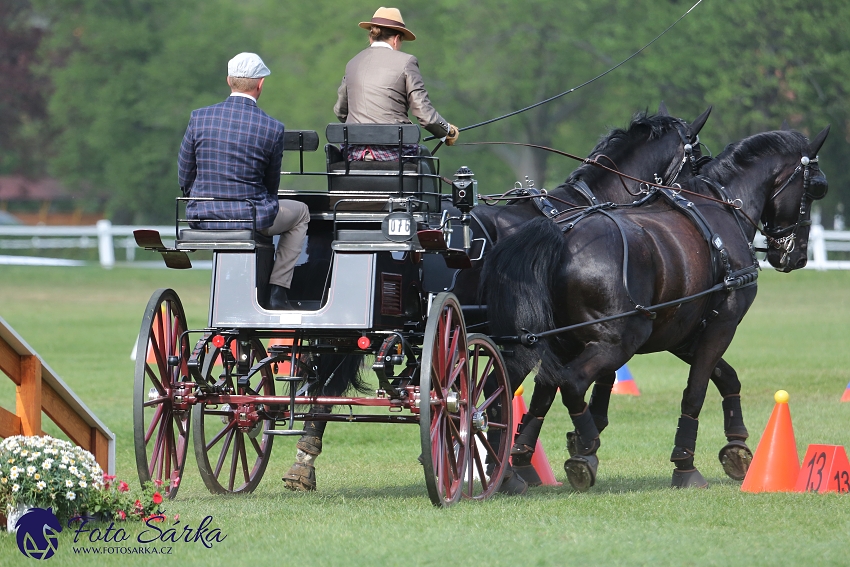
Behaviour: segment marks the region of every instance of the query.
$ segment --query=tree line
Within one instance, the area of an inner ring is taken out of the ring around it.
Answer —
[[[240,51],[258,52],[272,70],[259,105],[292,129],[322,130],[335,119],[332,109],[346,62],[368,42],[357,22],[369,19],[378,5],[360,0],[347,2],[278,0],[3,0],[0,9],[0,174],[53,175],[94,203],[105,202],[107,213],[116,223],[169,222],[177,194],[176,155],[191,109],[221,101],[229,92],[225,80],[227,60]],[[705,0],[644,52],[610,74],[554,102],[497,123],[463,132],[459,141],[520,141],[585,155],[609,128],[625,126],[636,111],[655,111],[662,99],[674,115],[690,120],[711,104],[715,108],[701,138],[716,155],[729,143],[760,131],[778,129],[783,122],[811,136],[829,122],[833,128],[821,154],[821,165],[833,187],[822,206],[828,216],[847,195],[849,173],[841,167],[850,158],[850,35],[846,30],[850,4],[836,0]],[[418,38],[402,47],[418,57],[433,105],[452,123],[464,127],[521,108],[585,82],[633,54],[688,10],[694,0],[433,0],[427,4],[406,0],[395,3]],[[438,151],[444,176],[464,164],[474,169],[483,193],[502,192],[528,175],[538,187],[558,185],[578,163],[537,150],[503,146],[456,146]],[[317,187],[318,179],[285,178],[289,187]],[[322,150],[305,162],[312,171],[324,169]]]

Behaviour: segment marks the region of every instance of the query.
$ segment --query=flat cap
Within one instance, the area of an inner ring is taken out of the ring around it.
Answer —
[[[261,78],[270,75],[270,71],[259,56],[256,53],[244,52],[237,55],[228,62],[228,76],[242,78]]]

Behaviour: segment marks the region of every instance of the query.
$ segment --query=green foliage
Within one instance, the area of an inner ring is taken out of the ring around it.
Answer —
[[[32,0],[46,25],[39,67],[49,101],[49,119],[31,119],[12,133],[16,141],[44,139],[47,132],[57,132],[47,148],[50,169],[73,186],[90,189],[91,198],[106,199],[110,216],[117,222],[168,221],[176,194],[176,153],[191,109],[214,103],[226,96],[225,61],[240,51],[258,51],[271,69],[260,105],[292,129],[322,129],[335,119],[332,109],[346,62],[368,42],[357,22],[369,19],[377,5],[363,0],[346,1],[251,0],[235,4],[226,0]],[[504,121],[461,133],[460,141],[527,141],[585,155],[609,127],[624,126],[636,110],[654,110],[663,98],[673,114],[690,120],[711,104],[715,108],[701,138],[717,153],[728,143],[759,131],[779,128],[783,121],[811,136],[829,122],[833,130],[822,152],[822,165],[834,187],[823,204],[829,213],[846,194],[850,173],[842,166],[850,153],[850,36],[845,29],[850,17],[850,4],[829,0],[814,4],[796,0],[706,0],[647,50],[604,78],[553,102]],[[532,104],[585,82],[634,53],[693,6],[692,0],[597,0],[593,2],[550,0],[435,0],[429,3],[402,2],[398,6],[418,38],[402,47],[418,57],[433,105],[452,123],[464,127]],[[563,180],[578,164],[540,151],[521,148],[460,146],[440,149],[443,175],[467,164],[476,172],[483,192],[501,192],[526,175],[550,187]],[[282,187],[321,189],[323,179],[284,177]],[[322,150],[306,157],[307,170],[324,169]],[[34,153],[23,150],[4,155],[7,164]],[[283,169],[296,169],[292,156],[286,156]]]

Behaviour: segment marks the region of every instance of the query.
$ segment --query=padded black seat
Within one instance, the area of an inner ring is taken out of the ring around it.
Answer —
[[[179,241],[188,243],[203,242],[255,242],[259,244],[271,244],[273,239],[259,232],[255,233],[249,229],[238,229],[234,230],[220,229],[182,229],[179,233]]]
[[[436,176],[438,172],[437,161],[424,146],[419,146],[419,157],[405,157],[401,164],[397,161],[347,161],[336,144],[367,145],[398,147],[400,143],[404,145],[418,144],[420,137],[418,125],[330,124],[326,131],[329,144],[325,146],[327,172],[333,174],[328,177],[328,190],[331,195],[358,193],[365,197],[386,197],[398,195],[400,187],[404,196],[411,196],[427,203],[420,209],[435,212],[440,211],[439,180],[435,177],[426,177],[426,175]],[[403,179],[399,181],[400,165]]]

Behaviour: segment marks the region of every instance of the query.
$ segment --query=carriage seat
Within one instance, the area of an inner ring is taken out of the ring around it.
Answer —
[[[439,212],[440,208],[438,171],[438,162],[424,146],[419,146],[419,157],[407,157],[402,160],[386,161],[349,161],[337,145],[362,145],[395,147],[418,144],[420,140],[420,129],[418,125],[408,124],[348,124],[335,123],[327,125],[326,134],[329,143],[325,147],[328,178],[328,192],[340,198],[375,197],[391,197],[400,193],[426,202],[422,209],[426,208],[431,212]]]
[[[192,250],[204,249],[227,250],[254,250],[260,247],[268,247],[272,245],[273,238],[259,232],[255,232],[250,229],[196,229],[186,228],[179,231],[176,248]]]

